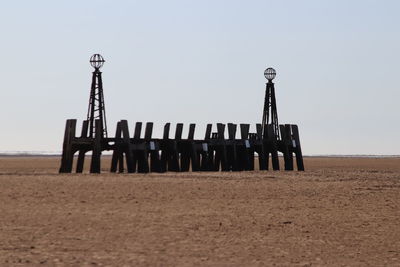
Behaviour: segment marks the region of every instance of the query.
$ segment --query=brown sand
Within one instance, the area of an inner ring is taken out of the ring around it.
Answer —
[[[305,158],[306,172],[180,173],[139,175],[87,174],[58,175],[59,158],[0,158],[0,266],[30,265],[119,266],[260,266],[264,265],[295,266],[327,265],[334,266],[349,265],[400,266],[400,158],[373,159],[325,158]]]

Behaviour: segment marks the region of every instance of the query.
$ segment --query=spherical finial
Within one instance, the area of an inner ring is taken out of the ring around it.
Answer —
[[[264,74],[265,78],[269,81],[271,81],[276,77],[276,73],[275,69],[271,68],[267,68],[264,72]]]
[[[96,69],[100,69],[104,64],[105,61],[103,57],[99,54],[94,54],[90,59],[90,63],[92,67]]]

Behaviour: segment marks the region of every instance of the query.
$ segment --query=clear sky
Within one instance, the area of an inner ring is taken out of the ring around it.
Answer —
[[[83,0],[56,1],[52,0],[22,1],[2,1],[0,8],[0,92],[1,127],[0,132],[0,151],[61,151],[65,119],[77,118],[80,124],[86,116],[92,68],[88,61],[93,52],[102,54],[106,61],[103,70],[106,109],[110,135],[114,134],[116,121],[127,118],[132,128],[135,121],[154,121],[156,135],[160,136],[164,122],[198,122],[197,136],[203,136],[205,123],[214,122],[256,123],[261,121],[265,84],[264,69],[271,66],[277,70],[276,87],[279,123],[298,123],[304,154],[400,154],[399,83],[400,47],[400,0],[335,0],[273,1],[265,0],[139,1]]]

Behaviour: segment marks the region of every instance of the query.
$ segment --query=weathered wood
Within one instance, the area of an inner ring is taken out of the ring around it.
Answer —
[[[273,170],[278,170],[280,169],[279,164],[278,149],[277,144],[277,140],[275,139],[275,135],[274,130],[272,125],[267,125],[267,130],[269,138],[270,137],[269,141],[268,139],[266,140],[268,152],[271,153],[272,163]]]
[[[134,173],[135,171],[135,165],[133,157],[132,145],[130,141],[130,136],[128,122],[127,120],[122,120],[120,123],[123,143],[122,150],[125,154],[125,157],[127,169],[128,173]],[[121,160],[122,155],[119,156],[120,167],[120,171],[122,169],[123,171],[123,159]],[[135,130],[135,134],[138,127],[139,125],[139,135],[140,137],[141,126],[141,122],[140,125],[136,124]]]
[[[295,149],[297,167],[299,171],[305,171],[304,166],[302,153],[300,141],[299,134],[298,126],[296,125],[292,125],[292,129],[293,135],[295,141],[296,147],[296,151]]]
[[[288,163],[288,168],[285,169],[287,170],[294,170],[293,155],[292,151],[290,148],[293,146],[291,130],[291,125],[287,124],[285,124],[285,133],[287,137],[287,144],[286,144],[288,148],[289,152],[287,159]]]
[[[66,125],[65,129],[63,145],[63,150],[61,162],[61,166],[59,170],[60,173],[71,173],[72,170],[73,160],[72,139],[75,138],[76,124],[76,120],[72,119],[66,121]]]
[[[169,138],[170,127],[170,123],[166,123],[164,127],[163,138],[164,140],[168,140]]]
[[[175,136],[175,140],[180,140],[182,139],[183,125],[182,123],[178,123],[176,126]]]
[[[200,170],[203,171],[212,171],[214,170],[213,163],[213,155],[214,151],[210,148],[210,142],[212,130],[212,124],[207,124],[205,133],[204,140],[200,140],[198,144],[200,152],[199,154]]]
[[[145,134],[145,140],[148,141],[151,139],[153,130],[153,124],[152,122],[148,122],[146,123]]]
[[[169,143],[167,147],[169,151],[168,154],[169,154],[168,163],[168,171],[179,172],[180,170],[179,157],[179,153],[178,148],[177,139],[173,139],[175,140],[169,140]],[[182,133],[182,129],[183,125],[178,123],[176,126],[175,137],[181,137]]]
[[[200,157],[199,162],[200,160],[200,170],[203,171],[212,171],[213,169],[213,163],[212,165],[213,157],[213,151],[211,150],[209,150],[209,143],[207,142],[203,142],[198,145],[201,146],[201,151],[199,155]]]
[[[211,138],[212,127],[212,124],[207,124],[205,136],[206,137],[203,139],[208,140]]]
[[[121,127],[121,122],[118,122],[117,124],[115,138],[117,140],[116,143],[112,156],[110,172],[116,172],[119,164],[120,165],[121,164],[120,160],[121,154],[123,158],[123,150],[122,146],[123,146],[122,142],[118,141],[120,140],[122,136],[121,135],[122,132]],[[122,171],[120,167],[120,172],[121,172],[125,171],[124,170],[122,165]]]
[[[256,131],[257,139],[256,137],[257,142],[256,151],[258,155],[259,163],[259,169],[262,170],[268,170],[269,154],[267,153],[267,149],[262,138],[262,125],[260,124],[256,124]]]
[[[189,125],[189,127],[188,140],[194,140],[194,137],[196,124],[193,124],[193,123]]]
[[[237,125],[232,123],[226,124],[217,123],[217,132],[212,133],[212,124],[207,125],[205,139],[201,140],[194,140],[196,124],[190,124],[187,139],[182,139],[183,124],[177,124],[174,139],[169,139],[170,123],[166,124],[164,128],[163,139],[152,139],[153,123],[146,123],[144,137],[140,138],[142,122],[135,123],[135,135],[131,138],[129,134],[128,124],[126,120],[118,122],[114,138],[104,138],[101,131],[97,132],[94,139],[87,136],[88,122],[84,120],[80,137],[75,137],[76,120],[68,120],[66,124],[60,172],[72,172],[74,152],[79,152],[76,171],[82,173],[85,155],[88,151],[92,151],[92,160],[90,166],[90,173],[99,173],[101,169],[101,155],[103,150],[109,150],[113,151],[110,172],[124,172],[124,158],[126,162],[126,166],[129,173],[139,172],[143,173],[152,172],[179,171],[242,171],[254,169],[255,152],[258,156],[260,170],[268,169],[268,158],[272,156],[272,166],[273,170],[279,170],[279,164],[278,151],[283,153],[285,164],[285,170],[293,170],[293,160],[296,155],[297,170],[304,170],[304,166],[297,125],[279,125],[281,139],[268,138],[260,140],[260,128],[257,124],[257,133],[249,133],[250,126],[246,124],[240,124],[240,139],[236,139]],[[266,126],[267,136],[271,136],[271,125]],[[225,131],[227,127],[229,137],[225,140]]]
[[[250,125],[248,124],[240,124],[241,139],[244,140],[249,139],[249,133]]]
[[[178,147],[180,154],[180,171],[183,172],[188,171],[190,170],[190,166],[192,167],[192,171],[199,171],[200,169],[199,154],[202,146],[198,146],[194,141],[195,128],[196,124],[190,124],[189,126],[188,139],[184,140],[180,140],[178,143]]]
[[[160,157],[159,150],[160,152],[160,147],[159,142],[158,142],[154,140],[150,140],[148,144],[148,151],[150,155],[150,171],[153,172],[160,172],[162,171],[161,166]]]
[[[174,139],[169,139],[170,123],[166,123],[164,127],[163,139],[161,140],[160,141],[161,157],[160,164],[160,171],[164,172],[167,171],[174,171],[176,172],[180,170],[179,157],[178,149],[176,140]],[[177,128],[179,127],[178,125]]]
[[[148,144],[152,138],[153,124],[152,122],[147,122],[146,124],[144,142],[144,146],[140,148],[142,149],[137,149],[134,154],[135,154],[135,158],[137,159],[138,167],[137,171],[140,173],[147,173],[150,171],[149,160]]]
[[[256,124],[256,132],[258,136],[258,140],[259,138],[261,141],[262,137],[262,125],[260,124]]]
[[[284,162],[284,166],[285,170],[293,170],[293,163],[292,152],[291,152],[289,147],[290,139],[290,125],[280,125],[281,140],[278,141],[278,150],[283,153]]]
[[[250,125],[248,124],[240,124],[241,141],[239,144],[237,149],[238,157],[237,162],[238,160],[238,169],[242,171],[243,170],[247,171],[252,170],[254,170],[254,144],[249,139],[249,133]],[[250,163],[252,162],[253,164]]]
[[[87,151],[83,149],[80,149],[79,151],[77,163],[76,172],[78,173],[82,173],[83,171],[85,156],[85,155]],[[83,121],[81,133],[81,138],[87,138],[88,136],[88,131],[89,121],[85,120],[86,121]]]
[[[232,123],[228,123],[228,136],[229,140],[235,140],[236,137],[237,125]]]
[[[229,171],[230,169],[228,164],[226,147],[224,134],[225,136],[225,124],[219,123],[217,123],[217,130],[216,141],[214,141],[214,145],[213,146],[215,151],[214,162],[214,170],[217,171],[221,168],[221,171]]]
[[[217,123],[217,130],[218,136],[217,138],[221,140],[224,140],[225,139],[224,135],[225,137],[225,126],[226,128],[225,124],[221,123]]]
[[[238,154],[236,141],[236,137],[237,125],[232,123],[228,123],[228,139],[226,143],[226,151],[227,155],[228,169],[232,171],[238,171],[242,168],[239,167],[238,160]]]
[[[170,123],[166,123],[164,126],[163,137],[161,144],[161,160],[160,158],[161,171],[163,172],[167,171],[168,167],[169,151],[168,147],[169,145],[169,139]]]
[[[139,140],[141,135],[142,126],[142,122],[136,122],[134,136],[133,138],[136,140]]]
[[[100,173],[101,169],[101,145],[103,134],[103,129],[100,120],[96,120],[95,123],[95,137],[93,145],[92,157],[91,162],[90,173]]]

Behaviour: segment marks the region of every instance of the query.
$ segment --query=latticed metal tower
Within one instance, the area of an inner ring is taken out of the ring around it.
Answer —
[[[87,120],[89,123],[89,133],[88,137],[95,138],[95,121],[100,119],[100,125],[103,138],[107,136],[107,129],[105,108],[102,79],[100,69],[103,65],[105,61],[103,57],[99,54],[94,54],[90,59],[91,66],[95,69],[92,76],[92,80],[88,111],[87,116]]]
[[[264,106],[262,122],[262,139],[273,138],[278,139],[280,138],[279,129],[277,109],[275,94],[275,90],[273,80],[276,76],[276,71],[272,68],[267,68],[264,72],[264,76],[268,81],[266,84],[266,90]]]

